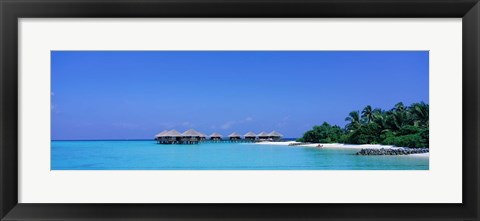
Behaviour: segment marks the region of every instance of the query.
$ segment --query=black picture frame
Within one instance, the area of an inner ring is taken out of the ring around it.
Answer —
[[[0,0],[1,27],[0,122],[0,220],[179,220],[201,219],[206,220],[270,220],[274,219],[289,220],[368,220],[372,219],[385,220],[479,220],[479,141],[478,137],[479,117],[479,56],[480,6],[477,0],[255,0],[119,0],[115,1],[103,0]],[[463,203],[459,204],[22,204],[18,204],[18,79],[18,18],[49,18],[76,17],[96,18],[169,17],[211,17],[215,18],[236,17],[344,17],[353,18],[357,17],[384,18],[398,17],[417,18],[436,18],[451,17],[462,18],[463,70],[462,82],[463,106]]]

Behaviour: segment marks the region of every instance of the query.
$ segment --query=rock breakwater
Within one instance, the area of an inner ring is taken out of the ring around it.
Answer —
[[[414,154],[425,153],[429,153],[429,148],[392,148],[387,149],[383,148],[379,149],[373,149],[365,148],[356,153],[356,155],[405,155]]]

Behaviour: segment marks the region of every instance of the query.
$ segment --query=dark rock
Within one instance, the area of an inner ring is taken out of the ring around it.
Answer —
[[[408,148],[388,149],[383,148],[379,149],[373,149],[365,148],[356,153],[356,155],[405,155],[421,153],[427,153],[429,152],[429,148]]]

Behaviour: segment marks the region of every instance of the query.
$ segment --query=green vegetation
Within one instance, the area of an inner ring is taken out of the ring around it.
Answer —
[[[400,146],[407,147],[428,147],[429,143],[429,105],[422,102],[406,106],[401,102],[393,108],[387,111],[377,108],[373,109],[370,105],[366,106],[362,111],[352,111],[345,119],[348,123],[344,128],[324,122],[321,126],[315,126],[310,130],[304,133],[303,137],[298,139],[299,142],[328,143],[370,144],[379,144]]]

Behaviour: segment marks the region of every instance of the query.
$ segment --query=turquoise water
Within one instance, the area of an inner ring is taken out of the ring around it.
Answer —
[[[359,150],[328,149],[250,144],[233,143],[208,143],[193,145],[160,145],[153,141],[52,141],[51,156],[51,170],[58,170],[429,170],[429,160],[425,157],[395,156],[358,156],[354,154]]]

